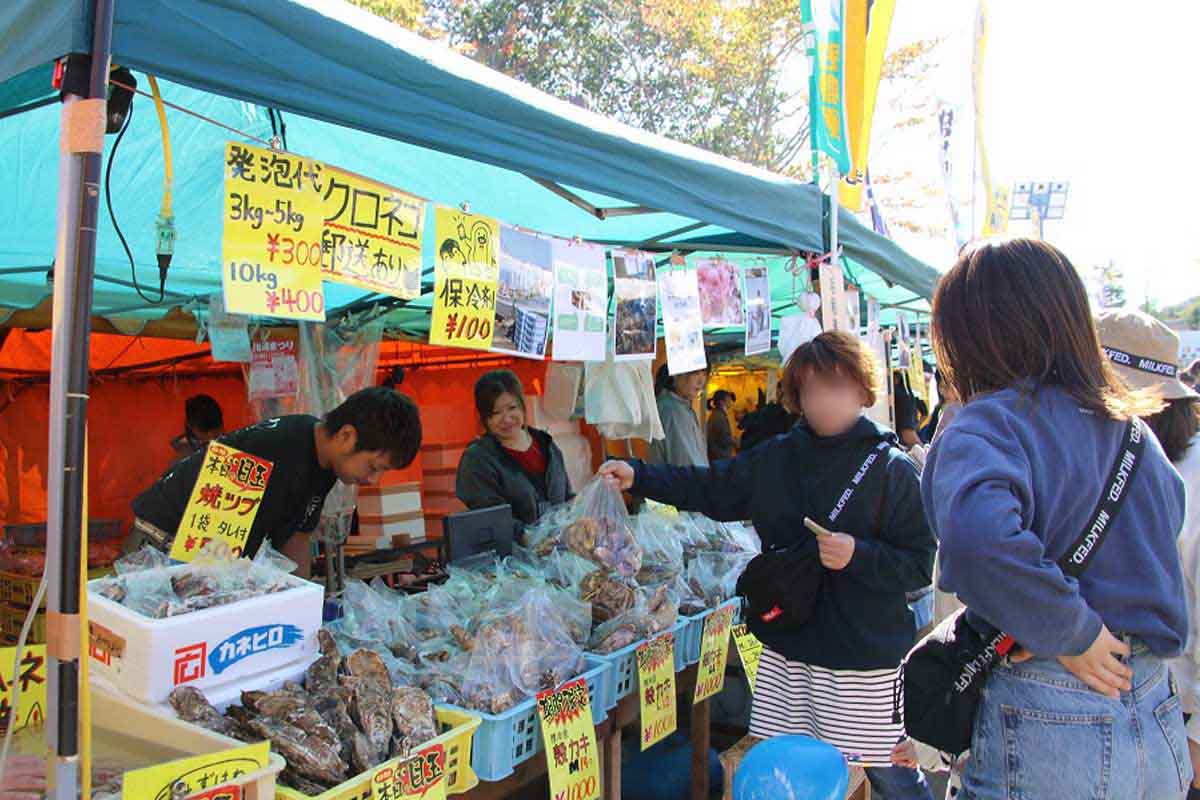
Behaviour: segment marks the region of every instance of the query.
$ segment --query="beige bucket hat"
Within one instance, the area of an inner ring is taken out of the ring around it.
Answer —
[[[1097,318],[1100,340],[1106,354],[1127,384],[1135,389],[1159,388],[1164,399],[1171,400],[1200,397],[1197,393],[1180,380],[1181,369],[1179,363],[1181,349],[1179,336],[1159,320],[1140,312],[1123,309],[1110,309],[1100,313]]]

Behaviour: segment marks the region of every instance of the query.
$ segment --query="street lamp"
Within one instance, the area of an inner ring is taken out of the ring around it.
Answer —
[[[1010,220],[1033,220],[1038,238],[1042,240],[1044,231],[1043,226],[1045,220],[1049,219],[1058,220],[1064,218],[1069,182],[1023,182],[1014,185],[1011,201]]]

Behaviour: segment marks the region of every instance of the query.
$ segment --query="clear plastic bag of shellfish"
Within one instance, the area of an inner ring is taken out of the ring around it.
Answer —
[[[571,519],[560,532],[561,540],[566,549],[625,578],[633,578],[642,569],[643,551],[636,538],[620,492],[597,476],[586,485],[571,503]]]

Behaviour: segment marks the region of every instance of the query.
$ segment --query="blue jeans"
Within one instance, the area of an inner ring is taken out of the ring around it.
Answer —
[[[867,768],[865,771],[872,790],[872,797],[881,800],[933,800],[931,791],[921,770],[898,767],[888,768]]]
[[[1132,691],[1115,701],[1091,690],[1055,660],[1037,659],[1018,665],[1001,665],[989,676],[977,718],[971,755],[965,769],[962,797],[977,800],[1101,800],[1183,800],[1192,776],[1180,703],[1165,662],[1134,642]]]

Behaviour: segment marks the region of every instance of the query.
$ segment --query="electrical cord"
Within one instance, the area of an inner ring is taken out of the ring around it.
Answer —
[[[115,140],[106,165],[104,182],[105,186],[105,199],[111,221],[127,256],[130,266],[132,281],[137,294],[146,302],[153,305],[161,304],[165,297],[165,287],[160,287],[160,297],[154,301],[143,292],[138,281],[134,259],[129,246],[117,221],[111,198],[111,171],[116,158],[119,146],[130,124],[134,104],[131,103],[124,122]]]

